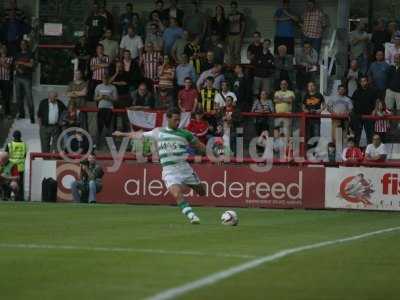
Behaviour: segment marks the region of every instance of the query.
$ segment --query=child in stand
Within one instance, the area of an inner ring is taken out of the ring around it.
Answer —
[[[377,134],[381,137],[381,141],[386,144],[386,136],[387,132],[389,132],[391,125],[390,127],[390,122],[391,121],[382,119],[380,120],[375,121],[375,133]],[[376,116],[381,117],[387,116],[392,114],[391,111],[386,108],[384,103],[381,101],[377,101],[377,103],[375,109],[372,113],[372,115]]]

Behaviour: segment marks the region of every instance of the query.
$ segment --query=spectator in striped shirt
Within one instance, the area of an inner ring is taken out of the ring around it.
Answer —
[[[390,122],[391,121],[382,119],[380,120],[375,121],[375,133],[379,135],[381,139],[384,144],[386,141],[386,136],[387,132],[389,132],[391,125],[390,127]],[[375,109],[371,114],[378,117],[382,117],[387,116],[392,114],[391,111],[386,108],[384,103],[380,100],[378,100]]]
[[[146,42],[145,52],[142,55],[140,61],[140,65],[144,72],[143,73],[146,80],[149,81],[149,82],[152,87],[157,80],[158,82],[158,69],[162,62],[162,56],[160,52],[154,50],[154,44],[151,42]]]
[[[214,86],[214,77],[210,76],[208,78],[207,76],[205,83],[205,87],[200,90],[201,104],[201,105],[203,109],[206,113],[214,113],[216,108],[215,101],[216,96],[218,91],[217,90]]]
[[[104,54],[104,46],[100,44],[96,47],[96,56],[92,57],[90,61],[90,69],[92,72],[92,76],[90,84],[89,93],[88,95],[89,97],[88,101],[93,101],[94,90],[95,90],[98,85],[101,84],[105,76],[105,75],[109,73],[110,60],[109,57]]]
[[[315,0],[307,0],[307,7],[302,17],[302,32],[303,30],[304,41],[308,41],[319,54],[320,51],[323,31],[327,24],[326,16],[324,14],[317,6]]]
[[[13,57],[9,56],[7,52],[7,47],[4,45],[0,47],[0,90],[2,99],[2,103],[6,117],[11,117],[10,105],[10,101],[12,88],[11,73],[12,71]]]
[[[159,73],[158,71],[159,79],[159,88],[161,89],[165,89],[171,92],[172,92],[174,88],[175,74],[175,68],[171,63],[170,59],[168,55],[166,55],[165,54],[163,63],[159,68]]]
[[[360,148],[356,147],[354,138],[348,138],[347,142],[347,146],[343,151],[342,156],[342,160],[345,162],[361,162],[363,159],[363,154]]]

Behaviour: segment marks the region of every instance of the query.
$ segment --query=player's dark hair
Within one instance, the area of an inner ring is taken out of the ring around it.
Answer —
[[[169,109],[168,108],[167,114],[166,112],[167,118],[171,118],[172,116],[177,114],[179,115],[181,114],[181,110],[177,107],[173,107]]]

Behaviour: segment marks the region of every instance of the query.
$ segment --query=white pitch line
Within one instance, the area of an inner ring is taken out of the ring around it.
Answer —
[[[38,249],[65,250],[80,250],[87,251],[110,252],[123,252],[155,254],[176,255],[201,256],[225,257],[228,258],[254,258],[257,256],[251,255],[240,254],[218,253],[209,253],[194,251],[177,251],[157,249],[149,249],[131,248],[109,247],[90,247],[84,246],[62,245],[33,244],[20,244],[4,243],[0,243],[0,248],[5,248]]]
[[[258,267],[263,264],[270,262],[301,252],[324,247],[332,245],[345,243],[381,234],[400,230],[400,227],[394,227],[392,228],[384,229],[350,237],[327,241],[293,248],[282,250],[271,255],[261,257],[225,270],[211,274],[199,279],[177,287],[166,290],[146,299],[149,300],[165,300],[174,299],[189,292],[206,286],[214,284],[220,281],[254,268]]]

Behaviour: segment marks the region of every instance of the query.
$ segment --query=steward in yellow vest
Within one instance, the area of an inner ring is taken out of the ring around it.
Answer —
[[[13,141],[7,145],[6,150],[9,154],[9,160],[17,166],[19,174],[19,179],[18,183],[19,187],[19,195],[15,198],[18,200],[23,200],[24,182],[25,161],[28,150],[27,144],[21,140],[21,132],[17,129],[13,134]]]

